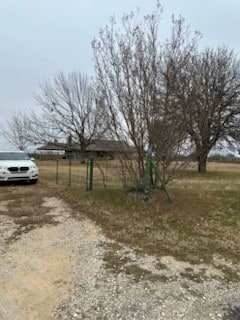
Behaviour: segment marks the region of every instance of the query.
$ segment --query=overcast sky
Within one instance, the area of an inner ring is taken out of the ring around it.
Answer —
[[[0,0],[0,124],[8,119],[14,112],[21,110],[36,109],[40,107],[35,104],[34,95],[38,92],[39,84],[46,80],[49,80],[60,71],[78,71],[89,74],[93,73],[93,68],[91,42],[98,33],[99,29],[108,23],[108,19],[113,13],[118,20],[123,14],[139,8],[141,14],[151,13],[157,4],[155,0],[58,0]],[[227,45],[230,49],[234,49],[236,53],[240,53],[240,0],[164,0],[160,2],[164,6],[163,20],[161,25],[162,33],[167,32],[170,26],[171,15],[182,15],[193,30],[198,30],[203,34],[202,45],[206,46]],[[3,144],[0,139],[0,150]]]

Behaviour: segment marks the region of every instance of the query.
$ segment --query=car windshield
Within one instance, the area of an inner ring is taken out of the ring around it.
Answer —
[[[31,158],[27,155],[29,154],[18,152],[5,152],[1,153],[0,151],[0,161],[3,160],[28,160]]]

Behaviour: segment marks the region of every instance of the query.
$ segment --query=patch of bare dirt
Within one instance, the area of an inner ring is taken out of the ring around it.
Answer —
[[[5,320],[10,319],[20,320],[27,319],[45,320],[50,318],[53,307],[60,303],[62,296],[68,291],[69,275],[69,268],[71,264],[71,260],[67,248],[56,248],[55,243],[60,235],[58,229],[52,226],[34,230],[26,235],[18,241],[13,243],[7,255],[0,259],[0,277],[1,281],[0,294],[0,318]]]

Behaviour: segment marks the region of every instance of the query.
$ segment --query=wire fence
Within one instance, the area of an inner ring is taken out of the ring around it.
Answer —
[[[131,177],[126,170],[124,171],[123,163],[119,161],[106,159],[102,160],[85,160],[81,161],[68,159],[70,160],[56,160],[56,183],[63,185],[74,186],[81,190],[89,191],[99,189],[117,189],[125,187],[133,187],[133,179],[131,182]],[[157,178],[168,198],[171,203],[174,203],[163,180],[157,167],[153,164],[152,157],[148,155],[146,162],[146,169],[142,185],[146,200],[148,199],[150,188],[152,175],[154,170],[155,178]]]
[[[119,162],[115,160],[109,160],[109,159],[89,161],[90,160],[66,160],[62,159],[60,160],[56,160],[56,183],[66,186],[73,186],[77,187],[82,190],[102,189],[106,189],[121,188],[123,185],[121,177],[121,172],[122,168]]]
[[[88,174],[87,176],[88,167],[88,163],[81,163],[80,161],[70,160],[56,160],[56,175],[55,177],[56,183],[61,185],[68,186],[75,186],[82,190],[86,190],[87,188],[88,180],[87,182]]]
[[[131,161],[131,167],[124,166],[124,163],[118,160],[102,159],[89,160],[89,159],[74,160],[70,159],[60,159],[55,161],[55,180],[57,184],[64,186],[75,187],[80,191],[87,191],[99,189],[115,189],[136,190],[140,190],[146,192],[149,190],[149,185],[154,186],[153,187],[161,185],[171,202],[173,202],[170,195],[167,190],[165,182],[158,169],[153,176],[149,172],[146,160],[146,169],[144,177],[140,178],[137,169],[137,161]],[[155,179],[150,180],[151,177]],[[133,169],[132,172],[129,168]]]

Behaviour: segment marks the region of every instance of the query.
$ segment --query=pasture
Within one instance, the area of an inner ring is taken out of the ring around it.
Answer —
[[[137,248],[139,252],[160,255],[172,255],[181,260],[187,260],[193,263],[211,262],[216,256],[239,264],[240,258],[240,164],[208,163],[208,173],[201,175],[196,173],[196,163],[178,179],[172,182],[169,188],[175,203],[170,204],[162,190],[157,190],[153,193],[148,202],[144,202],[141,195],[133,192],[125,192],[116,184],[107,185],[107,189],[96,187],[97,183],[101,184],[101,171],[99,177],[94,180],[96,184],[91,192],[85,192],[86,180],[86,164],[73,165],[71,169],[72,176],[71,186],[68,185],[67,165],[59,174],[59,181],[56,185],[56,161],[39,161],[40,175],[40,184],[56,189],[66,201],[79,211],[95,221],[110,238]],[[110,181],[116,174],[113,167],[108,173]]]

